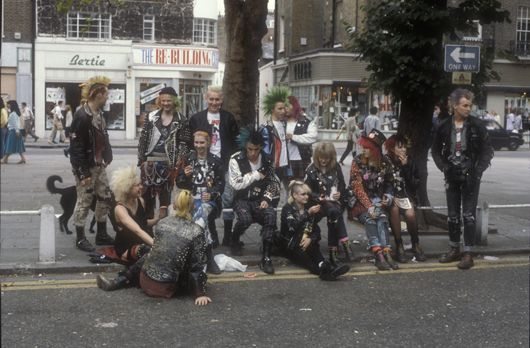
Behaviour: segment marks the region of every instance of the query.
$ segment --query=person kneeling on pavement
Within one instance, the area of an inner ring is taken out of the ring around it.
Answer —
[[[192,193],[187,190],[181,190],[175,199],[173,206],[175,214],[164,218],[158,223],[153,246],[150,252],[129,268],[129,270],[114,280],[109,281],[99,274],[97,281],[98,287],[107,291],[114,290],[138,283],[138,277],[140,286],[147,295],[153,297],[170,298],[179,293],[190,293],[195,296],[195,305],[206,305],[211,302],[211,298],[206,295],[206,288],[207,276],[205,272],[206,264],[206,250],[207,246],[203,228],[192,222],[192,213],[194,206]]]
[[[350,267],[346,265],[334,266],[328,261],[324,259],[319,247],[320,235],[320,229],[315,220],[315,216],[320,210],[320,205],[313,205],[308,208],[308,201],[311,190],[304,182],[292,180],[289,185],[288,203],[283,206],[281,214],[281,227],[279,236],[276,239],[276,243],[284,255],[293,262],[307,269],[314,274],[319,275],[320,279],[329,281],[338,279],[337,277],[349,271]]]

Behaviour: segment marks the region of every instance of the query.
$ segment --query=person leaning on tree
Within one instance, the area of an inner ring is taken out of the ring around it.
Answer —
[[[433,159],[436,165],[444,174],[448,211],[449,251],[438,260],[442,263],[458,261],[458,269],[470,269],[474,264],[471,252],[475,242],[476,224],[476,210],[481,178],[483,173],[489,166],[494,153],[490,141],[488,133],[481,121],[470,116],[473,95],[469,90],[458,88],[450,94],[450,102],[453,108],[453,115],[441,122],[435,134],[432,150]],[[464,244],[462,255],[460,250],[461,229],[462,221],[464,226]]]

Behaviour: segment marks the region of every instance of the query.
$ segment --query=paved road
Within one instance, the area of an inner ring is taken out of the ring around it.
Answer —
[[[53,278],[2,278],[2,346],[9,347],[320,347],[328,346],[393,347],[529,347],[529,322],[528,257],[496,262],[480,261],[473,271],[463,272],[441,264],[409,265],[399,272],[375,273],[372,267],[356,265],[353,271],[340,281],[332,283],[321,281],[301,270],[287,270],[273,277],[260,274],[254,279],[244,279],[240,273],[211,277],[209,291],[214,303],[206,307],[195,307],[190,297],[163,300],[148,298],[138,288],[106,293],[96,288],[93,274],[57,276]]]

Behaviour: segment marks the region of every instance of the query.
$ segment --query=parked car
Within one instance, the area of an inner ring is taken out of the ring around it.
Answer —
[[[513,132],[507,130],[494,120],[483,120],[484,123],[490,137],[491,144],[495,150],[499,150],[504,147],[507,147],[509,150],[513,151],[517,150],[520,146],[524,144],[523,137],[521,133]]]

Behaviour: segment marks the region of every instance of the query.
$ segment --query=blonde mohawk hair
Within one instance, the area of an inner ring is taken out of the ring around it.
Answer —
[[[103,76],[95,76],[80,85],[81,89],[81,95],[82,99],[88,100],[93,99],[93,96],[103,87],[108,87],[111,81],[109,77]]]

